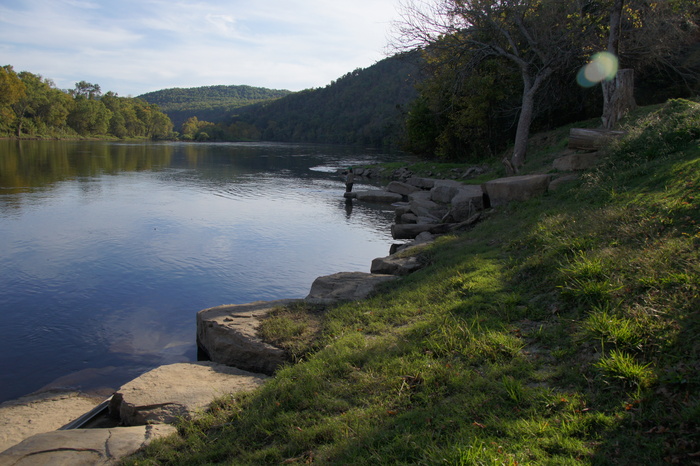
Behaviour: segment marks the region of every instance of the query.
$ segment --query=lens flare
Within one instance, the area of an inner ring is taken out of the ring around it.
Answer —
[[[617,73],[619,66],[618,58],[614,55],[608,52],[601,52],[594,55],[588,64],[581,68],[577,76],[577,83],[583,87],[591,87],[605,80],[612,80]]]

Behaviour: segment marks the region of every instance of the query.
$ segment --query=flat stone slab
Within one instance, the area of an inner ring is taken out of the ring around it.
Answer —
[[[57,430],[91,410],[104,399],[94,397],[90,397],[75,391],[64,392],[50,391],[26,396],[0,404],[0,451],[5,450],[27,438],[37,434]]]
[[[414,186],[409,184],[398,181],[392,181],[387,185],[386,190],[389,192],[396,193],[402,195],[407,195],[414,192],[418,191],[420,188]]]
[[[224,305],[202,310],[197,313],[197,341],[199,346],[212,361],[250,371],[269,375],[287,361],[284,351],[263,341],[257,334],[262,321],[273,309],[300,301],[296,299],[285,299],[273,301],[259,301],[247,304],[229,305]]]
[[[399,194],[381,190],[370,190],[368,191],[358,191],[356,194],[356,199],[359,201],[373,203],[384,203],[389,204],[403,200],[403,196]]]
[[[341,272],[331,275],[317,278],[313,283],[309,294],[305,299],[310,302],[328,304],[343,301],[351,301],[365,299],[372,293],[379,284],[396,279],[398,277],[391,275],[375,274],[360,272]]]
[[[123,458],[134,453],[148,444],[155,439],[177,433],[176,427],[166,425],[122,427],[104,429],[80,429],[49,432],[35,435],[0,454],[0,466],[35,466],[40,465],[63,466],[78,466],[111,465],[116,464]]]
[[[483,191],[487,194],[491,206],[496,206],[505,204],[512,201],[524,201],[544,194],[547,190],[551,179],[550,175],[545,174],[541,175],[531,175],[517,176],[495,179],[482,184]]]
[[[248,372],[213,362],[182,363],[161,366],[146,373],[121,387],[113,396],[109,406],[111,416],[118,415],[123,425],[167,424],[176,422],[179,418],[191,418],[206,409],[213,400],[227,394],[253,390],[266,381],[267,376]]]

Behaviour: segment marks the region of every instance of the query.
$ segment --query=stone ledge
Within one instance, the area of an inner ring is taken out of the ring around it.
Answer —
[[[266,317],[274,308],[291,304],[301,300],[295,299],[284,299],[273,301],[259,301],[247,304],[231,305],[224,305],[202,310],[197,313],[197,344],[212,361],[246,370],[270,375],[280,366],[286,362],[286,357],[283,350],[264,342],[257,334],[262,319]]]
[[[134,453],[148,444],[155,439],[173,434],[177,432],[175,427],[167,425],[123,427],[104,429],[87,429],[56,431],[34,435],[0,454],[0,466],[33,466],[40,465],[63,466],[98,465],[109,465],[116,464],[123,458]]]
[[[123,425],[170,424],[182,418],[189,419],[208,407],[213,400],[227,394],[253,390],[266,381],[267,377],[209,361],[205,362],[183,363],[161,366],[146,373],[121,387],[113,396],[108,409],[113,417],[117,415]]]

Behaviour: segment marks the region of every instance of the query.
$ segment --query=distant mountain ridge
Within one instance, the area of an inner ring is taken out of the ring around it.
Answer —
[[[241,107],[286,96],[292,93],[292,91],[271,89],[242,85],[217,85],[187,88],[171,88],[150,92],[137,96],[149,103],[156,104],[170,117],[177,130],[188,118],[195,116],[200,120],[210,121],[216,123],[223,121],[231,116],[232,112]]]
[[[195,134],[188,134],[188,139],[232,141],[241,140],[257,140],[287,142],[358,144],[377,146],[397,146],[403,135],[406,107],[417,95],[415,84],[420,79],[421,59],[419,53],[405,53],[386,58],[365,69],[355,69],[324,87],[295,92],[246,86],[209,86],[193,88],[171,88],[144,94],[139,97],[160,107],[172,120],[176,131],[185,131],[182,125],[188,118],[196,116],[201,124]],[[202,122],[210,122],[215,125],[207,125]]]

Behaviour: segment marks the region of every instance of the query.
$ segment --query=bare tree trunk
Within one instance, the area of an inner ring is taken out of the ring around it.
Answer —
[[[602,82],[604,105],[602,119],[602,124],[605,129],[612,129],[619,120],[629,111],[637,107],[633,96],[634,86],[634,72],[630,69],[624,70],[619,70],[616,76],[611,80],[606,80]],[[625,0],[615,0],[610,15],[610,24],[607,51],[615,56],[619,56],[620,24]]]
[[[612,129],[619,120],[628,112],[636,108],[636,102],[634,98],[634,71],[631,69],[619,70],[614,79],[602,83],[604,102],[604,108],[602,117],[601,117],[604,129]]]
[[[534,110],[534,99],[535,89],[532,88],[524,93],[522,99],[522,106],[519,118],[515,137],[514,148],[511,163],[516,174],[524,164],[526,155],[531,123],[533,118]]]
[[[521,71],[523,82],[523,93],[521,110],[516,131],[513,154],[509,164],[504,161],[508,175],[517,174],[525,162],[531,124],[533,119],[535,103],[535,96],[540,87],[549,77],[552,74],[553,70],[549,68],[545,68],[539,71],[533,82],[525,67]]]

